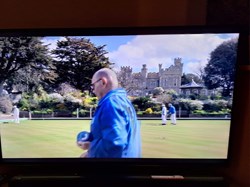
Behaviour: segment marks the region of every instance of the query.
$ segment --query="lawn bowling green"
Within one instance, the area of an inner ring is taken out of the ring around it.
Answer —
[[[147,158],[226,158],[227,154],[230,120],[178,120],[178,124],[175,126],[171,125],[161,126],[161,120],[140,120],[142,141],[142,157]],[[2,158],[62,158],[79,157],[83,150],[76,146],[76,136],[81,131],[89,131],[90,125],[90,120],[25,120],[19,125],[12,123],[0,123],[1,130]]]

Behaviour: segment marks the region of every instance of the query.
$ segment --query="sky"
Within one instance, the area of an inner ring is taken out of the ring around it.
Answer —
[[[81,36],[90,39],[91,42],[98,46],[101,45],[106,45],[105,49],[109,53],[106,55],[112,63],[115,63],[114,69],[119,71],[121,66],[129,66],[133,68],[133,72],[139,72],[141,69],[143,64],[147,64],[148,72],[158,72],[158,65],[161,64],[164,69],[168,68],[174,64],[174,58],[181,58],[184,65],[183,70],[184,73],[191,73],[198,74],[200,68],[204,68],[210,57],[210,53],[220,44],[225,41],[238,37],[238,34],[199,34],[157,35],[140,35],[118,36]],[[49,49],[55,49],[57,40],[63,40],[63,37],[45,37],[42,41],[46,44],[50,44]]]

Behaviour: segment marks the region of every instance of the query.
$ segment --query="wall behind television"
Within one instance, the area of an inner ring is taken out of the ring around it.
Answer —
[[[52,27],[56,28],[61,27],[103,27],[126,26],[137,26],[160,25],[181,25],[190,23],[193,24],[202,24],[205,20],[206,11],[205,9],[206,1],[200,2],[199,1],[177,0],[168,4],[163,0],[128,0],[124,1],[108,0],[99,1],[95,0],[88,1],[84,0],[69,0],[71,1],[51,0],[37,1],[27,0],[19,1],[17,0],[3,1],[1,5],[3,11],[0,12],[0,28],[37,28]]]
[[[231,25],[244,25],[249,28],[249,4],[248,0],[219,0],[215,1],[203,0],[177,0],[173,1],[159,0],[128,0],[124,1],[112,0],[93,0],[89,1],[83,0],[45,0],[41,1],[27,0],[10,0],[1,2],[0,21],[0,29],[15,28],[56,28],[101,27],[117,27],[140,26],[167,26],[190,25],[220,25],[224,24]],[[232,186],[250,186],[250,168],[249,164],[250,156],[249,152],[250,120],[249,116],[250,112],[250,69],[249,67],[250,57],[241,64],[246,64],[240,68],[240,82],[237,103],[237,108],[240,109],[237,113],[236,117],[237,123],[237,128],[234,128],[233,136],[234,140],[232,150],[233,150],[232,161],[227,168],[219,168],[216,172],[224,174],[232,181]],[[4,172],[7,168],[0,166],[0,172]]]

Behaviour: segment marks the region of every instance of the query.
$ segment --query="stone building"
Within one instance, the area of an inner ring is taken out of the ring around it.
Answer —
[[[118,78],[121,85],[123,87],[127,90],[129,95],[132,96],[145,96],[149,94],[152,94],[152,91],[157,87],[161,87],[165,90],[172,89],[176,91],[178,93],[180,93],[181,79],[181,77],[183,73],[183,63],[181,62],[181,58],[175,58],[174,61],[174,65],[172,65],[168,68],[163,69],[162,64],[159,64],[159,71],[157,72],[149,72],[145,63],[142,67],[141,72],[133,73],[132,68],[129,66],[123,66],[118,74]]]

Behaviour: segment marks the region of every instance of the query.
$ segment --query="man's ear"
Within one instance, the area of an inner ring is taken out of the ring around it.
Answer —
[[[107,85],[107,81],[108,82],[106,78],[104,76],[102,79],[102,83],[103,85]]]

